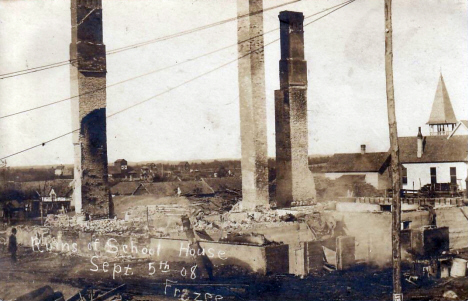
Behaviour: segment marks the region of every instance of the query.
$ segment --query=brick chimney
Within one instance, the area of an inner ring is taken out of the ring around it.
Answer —
[[[241,138],[242,201],[241,208],[247,210],[251,210],[259,206],[264,208],[269,207],[268,174],[267,135],[265,81],[263,23],[263,0],[237,0],[238,28],[238,54],[240,58],[238,62],[238,70]]]
[[[280,76],[280,90],[275,90],[276,172],[277,178],[276,201],[279,208],[290,207],[292,202],[303,201],[311,201],[315,199],[315,183],[311,172],[308,167],[308,132],[307,109],[307,63],[304,59],[304,38],[303,25],[304,15],[299,12],[283,11],[279,13],[280,27],[281,49],[281,59],[279,64]]]
[[[417,158],[421,158],[423,154],[423,137],[421,132],[421,128],[420,126],[418,130],[417,141]]]
[[[108,177],[106,126],[106,52],[103,42],[102,0],[71,0],[71,31],[70,58],[71,62],[70,71],[71,96],[79,95],[78,99],[72,101],[72,120],[73,130],[81,129],[73,134],[73,139],[75,158],[74,191],[75,213],[82,213],[97,218],[105,218],[113,215],[112,204],[109,190]]]
[[[366,152],[366,146],[367,145],[363,144],[361,146],[361,153],[363,156]]]

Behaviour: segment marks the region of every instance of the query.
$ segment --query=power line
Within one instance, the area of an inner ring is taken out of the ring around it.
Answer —
[[[215,68],[201,74],[193,78],[182,83],[150,97],[143,100],[128,107],[106,116],[106,119],[111,118],[117,115],[133,108],[165,94],[180,87],[196,80],[204,76],[214,72],[227,66],[259,50],[263,51],[261,47],[249,52],[244,55],[237,58],[221,65]],[[80,129],[76,129],[74,130],[38,144],[14,153],[1,158],[0,157],[0,161],[8,158],[25,152],[36,148],[42,146],[44,146],[48,143],[69,135],[75,132],[80,131]],[[351,0],[326,15],[328,15],[335,11],[344,7],[356,1],[357,0]],[[304,25],[304,27],[309,25],[323,18],[325,16],[322,16]],[[280,40],[281,39],[276,39],[264,45],[263,47],[266,47]]]
[[[271,7],[252,13],[234,17],[206,25],[187,30],[173,34],[138,43],[131,45],[125,46],[111,50],[107,51],[106,55],[110,55],[124,51],[133,49],[151,44],[158,42],[163,41],[182,36],[199,31],[210,28],[230,22],[242,18],[249,16],[255,15],[261,13],[281,7],[299,2],[304,0],[294,0],[289,2]],[[68,61],[63,61],[49,64],[37,67],[25,69],[4,74],[0,74],[0,80],[37,72],[53,68],[68,65],[75,60],[66,60]]]
[[[357,0],[351,0],[349,1],[344,3],[339,7],[318,18],[312,21],[305,24],[304,23],[304,27],[316,22],[321,19],[340,9],[352,3]]]
[[[149,75],[153,74],[169,69],[173,67],[182,65],[184,64],[224,50],[256,38],[261,36],[267,34],[277,31],[280,28],[276,28],[263,33],[253,37],[218,49],[181,62],[177,63],[164,67],[130,78],[124,80],[98,89],[77,95],[66,98],[46,104],[28,109],[5,115],[0,117],[0,119],[4,119],[10,117],[39,109],[53,105],[82,96],[94,93],[105,89],[111,87],[143,77]],[[305,17],[307,19],[339,6],[347,5],[356,0],[350,0],[334,6],[325,9],[321,11]],[[317,19],[318,20],[331,13],[331,12],[322,17]],[[304,26],[306,26],[311,23],[309,23]],[[315,19],[312,23],[316,21]]]

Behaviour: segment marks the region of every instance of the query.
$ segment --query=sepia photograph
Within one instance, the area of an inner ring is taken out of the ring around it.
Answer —
[[[225,300],[292,301],[417,301],[468,300],[468,1],[461,0],[0,0],[0,301],[218,301]]]

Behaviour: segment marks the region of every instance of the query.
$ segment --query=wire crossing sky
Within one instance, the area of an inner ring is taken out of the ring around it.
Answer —
[[[126,111],[156,98],[172,91],[198,79],[238,61],[239,59],[258,51],[263,51],[260,47],[259,49],[255,49],[244,55],[236,59],[230,61],[209,71],[199,75],[187,81],[183,82],[160,93],[138,102],[130,106],[108,115],[107,118],[113,117]],[[80,130],[81,129],[75,129],[69,132],[41,143],[16,152],[0,158],[0,161],[23,153],[57,140]],[[322,12],[334,9],[329,12],[304,25],[304,27],[308,26],[327,16],[335,11],[344,7],[357,0],[350,0],[338,6],[336,6],[323,10]],[[49,104],[5,116],[7,117],[31,111],[35,109],[41,108],[61,102],[68,99],[57,101]],[[123,81],[91,92],[95,92],[136,78],[159,71],[164,69],[160,69]],[[263,45],[266,47],[280,40],[277,39]],[[316,13],[304,18],[307,19],[318,14]],[[233,46],[246,42],[244,41],[240,41]],[[191,61],[199,57],[194,58],[183,62]]]
[[[139,78],[165,70],[166,70],[175,66],[179,66],[183,64],[218,52],[245,42],[247,41],[241,41],[209,52],[177,63],[142,74],[116,83],[111,84],[88,93],[92,93],[130,81]],[[81,95],[76,95],[39,106],[19,111],[2,116],[0,116],[0,119],[8,118],[13,116],[52,105],[84,95],[85,94],[79,94]],[[327,8],[319,12],[305,17],[307,19],[327,11],[331,11],[322,16],[304,25],[306,26],[315,22],[346,5],[347,5],[357,0],[351,0],[342,3],[338,5]],[[120,49],[121,51],[126,50],[132,49],[134,47],[141,47],[138,43],[137,45],[132,45],[125,49]],[[33,72],[50,69],[48,68],[39,70],[35,68],[31,68],[31,73]],[[266,34],[271,33],[280,29],[276,28],[274,29],[263,33]],[[301,0],[292,1],[287,4],[299,2]],[[61,64],[62,62],[54,64],[49,65],[52,66],[58,66],[55,64]],[[28,73],[21,73],[15,76],[19,76]],[[12,75],[10,73],[5,75]],[[225,20],[225,22],[229,20]]]
[[[147,41],[110,50],[106,52],[108,56],[109,55],[117,53],[152,44],[158,42],[174,38],[209,28],[227,23],[254,14],[247,14],[242,16],[236,17],[199,27],[166,36],[161,37]],[[28,68],[23,70],[16,71],[3,74],[0,74],[0,79],[4,79],[23,75],[62,66],[67,65],[74,60],[66,60],[68,61],[63,61],[32,68]],[[294,3],[296,3],[303,0],[295,0],[293,1],[266,8],[261,11],[265,12],[275,8],[282,7]],[[87,15],[76,26],[81,25],[84,19],[85,19],[89,16]]]
[[[383,1],[359,0],[305,29],[305,46],[309,75],[309,116],[310,154],[359,151],[359,144],[368,144],[368,151],[384,151],[388,149],[388,127],[386,123],[385,80],[383,65],[384,46],[383,27]],[[239,111],[237,97],[237,66],[213,72],[161,97],[161,101],[144,103],[138,108],[116,116],[108,125],[109,161],[123,157],[130,161],[240,158]],[[466,3],[462,1],[415,0],[410,2],[394,0],[395,91],[400,135],[416,135],[418,126],[425,128],[441,68],[458,119],[468,119],[466,106],[468,58]],[[116,83],[169,66],[174,66],[127,83],[107,90],[108,115],[191,79],[237,57],[237,47],[226,47],[237,43],[236,22],[228,22],[210,28],[108,57],[108,83]],[[70,41],[70,14],[68,1],[45,0],[35,1],[0,1],[0,74],[68,60],[68,49]],[[211,24],[236,17],[236,1],[222,0],[214,2],[207,0],[149,1],[104,0],[104,39],[107,49],[117,49]],[[0,158],[71,131],[70,102],[64,102],[0,121]],[[0,117],[70,97],[69,68],[54,68],[33,74],[0,81]],[[8,159],[8,165],[28,165],[72,163],[73,156],[71,138],[64,138],[46,148],[38,148]],[[274,157],[274,91],[279,85],[278,73],[279,47],[277,43],[265,49],[269,155]],[[306,16],[344,2],[335,0],[303,1],[265,12],[264,17],[265,32],[275,30],[279,24],[277,16],[282,9],[302,11]],[[281,5],[290,1],[264,1],[265,8]],[[280,37],[273,32],[265,36],[266,44]],[[189,60],[218,49],[223,50],[189,62]]]

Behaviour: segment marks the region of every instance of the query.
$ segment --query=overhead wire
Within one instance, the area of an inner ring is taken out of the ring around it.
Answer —
[[[106,54],[110,55],[144,46],[158,42],[163,41],[182,36],[192,33],[210,28],[224,24],[245,17],[254,15],[285,6],[299,2],[304,0],[294,0],[289,2],[281,4],[271,7],[255,12],[242,15],[205,25],[169,35],[138,43],[121,47],[107,51]],[[57,67],[69,65],[71,63],[77,60],[66,60],[68,61],[63,61],[44,65],[32,68],[29,68],[8,73],[0,74],[0,80],[37,72]]]
[[[91,91],[69,97],[59,100],[35,107],[0,116],[0,119],[4,119],[10,117],[39,109],[53,105],[69,100],[82,96],[94,93],[124,83],[153,74],[169,69],[173,67],[182,65],[204,57],[227,49],[231,47],[236,46],[243,43],[256,38],[262,35],[265,35],[279,30],[279,28],[275,28],[264,33],[239,42],[222,47],[210,52],[202,54],[196,57],[192,58],[170,65],[150,71],[146,73],[123,80]],[[355,0],[350,0],[342,3],[325,9],[321,11],[305,17],[307,19],[317,15],[334,8],[349,4]]]
[[[223,64],[215,68],[201,74],[182,83],[150,97],[143,100],[130,106],[116,112],[106,116],[106,119],[111,118],[117,115],[149,101],[153,99],[163,95],[180,87],[196,80],[206,75],[210,74],[247,56],[258,51],[259,50],[263,51],[261,47],[249,52],[244,55]],[[0,158],[0,161],[36,148],[41,146],[45,146],[46,144],[64,137],[76,132],[80,131],[79,128],[51,139],[27,148],[22,150]],[[335,9],[327,14],[328,15],[335,11],[340,9],[356,1],[357,0],[350,0],[345,4]],[[314,23],[323,18],[325,16],[322,16],[304,25],[304,27]],[[266,44],[264,44],[263,48],[268,46],[280,40],[281,39],[276,39]]]

